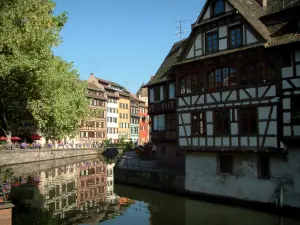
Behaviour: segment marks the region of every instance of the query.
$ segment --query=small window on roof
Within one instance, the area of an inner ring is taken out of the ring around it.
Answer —
[[[225,1],[223,0],[217,0],[213,3],[212,8],[212,14],[215,16],[225,12]]]

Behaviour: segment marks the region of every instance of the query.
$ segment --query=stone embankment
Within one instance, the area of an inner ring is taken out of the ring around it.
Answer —
[[[0,154],[0,166],[19,164],[43,161],[59,159],[74,157],[86,156],[89,155],[97,155],[99,154],[104,150],[100,149],[45,149],[29,150],[25,149],[27,150],[11,150],[1,151]]]

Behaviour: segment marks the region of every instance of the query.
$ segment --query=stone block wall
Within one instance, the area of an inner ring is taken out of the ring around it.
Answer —
[[[102,151],[99,149],[42,149],[38,150],[18,150],[4,151],[0,152],[0,166],[9,165],[42,161],[58,159],[82,156],[91,155],[96,155],[100,153]]]

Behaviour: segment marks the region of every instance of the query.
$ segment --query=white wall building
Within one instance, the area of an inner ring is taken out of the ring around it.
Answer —
[[[108,203],[113,203],[116,199],[117,196],[116,195],[114,192],[114,169],[113,171],[115,164],[116,163],[110,163],[108,164],[107,165],[107,199]]]
[[[118,138],[118,99],[116,98],[108,97],[107,110],[106,108],[107,114],[107,138],[112,140],[112,144],[113,143],[117,142]]]

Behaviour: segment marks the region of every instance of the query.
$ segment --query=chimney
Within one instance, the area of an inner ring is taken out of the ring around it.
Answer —
[[[94,73],[90,73],[90,76],[94,76]]]
[[[268,0],[262,0],[262,5],[263,7],[267,7]]]

